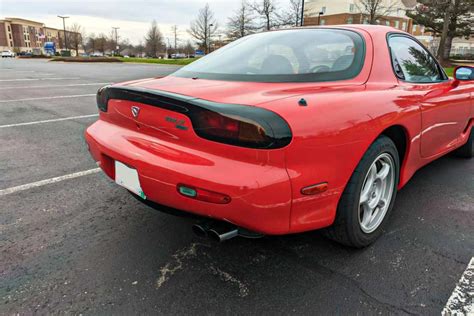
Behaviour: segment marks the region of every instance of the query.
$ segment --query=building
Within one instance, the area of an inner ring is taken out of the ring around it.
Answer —
[[[6,50],[10,50],[17,53],[26,52],[38,55],[44,54],[44,46],[45,42],[54,42],[58,51],[59,50],[64,49],[64,30],[60,30],[45,26],[43,23],[20,18],[6,18],[0,21],[0,51]],[[70,38],[72,32],[66,31],[68,38]]]
[[[325,25],[348,24],[369,24],[369,16],[361,12],[359,1],[355,0],[305,0],[305,14],[304,25]],[[411,33],[414,27],[419,32],[423,32],[422,28],[412,25],[412,20],[405,15],[406,9],[411,9],[416,5],[416,1],[412,0],[384,0],[386,7],[391,7],[390,14],[377,20],[378,24],[390,26]],[[322,15],[318,14],[322,11]]]
[[[369,16],[361,11],[360,0],[305,0],[305,12],[304,25],[326,25],[349,24],[365,24],[369,23]],[[376,20],[377,24],[393,27],[412,34],[430,50],[434,53],[436,52],[439,44],[439,37],[435,37],[432,33],[426,31],[424,26],[414,24],[412,19],[406,16],[406,11],[414,9],[417,3],[417,0],[383,0],[383,6],[392,8],[387,15]],[[454,38],[451,55],[465,55],[474,54],[474,37],[470,39]]]

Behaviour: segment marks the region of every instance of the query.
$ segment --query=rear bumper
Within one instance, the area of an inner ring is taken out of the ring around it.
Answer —
[[[117,160],[138,170],[141,187],[148,199],[156,203],[202,216],[224,220],[247,229],[266,234],[284,234],[289,232],[291,203],[291,187],[289,177],[284,165],[278,166],[273,163],[266,164],[261,161],[256,163],[231,159],[231,153],[225,157],[191,149],[103,121],[99,120],[87,129],[85,135],[91,154],[105,173],[111,178],[115,179],[114,161]],[[180,195],[176,186],[181,183],[229,195],[232,199],[229,204],[215,204],[196,200]]]

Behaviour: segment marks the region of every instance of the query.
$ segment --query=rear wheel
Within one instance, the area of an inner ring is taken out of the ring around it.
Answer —
[[[335,223],[330,227],[326,229],[326,235],[330,238],[345,245],[361,248],[369,245],[379,237],[392,209],[396,195],[399,176],[399,158],[396,146],[391,139],[385,136],[381,136],[372,144],[358,165],[346,187],[339,202]]]
[[[464,158],[472,158],[474,155],[474,126],[471,130],[470,135],[466,144],[456,150],[455,153],[458,156]]]

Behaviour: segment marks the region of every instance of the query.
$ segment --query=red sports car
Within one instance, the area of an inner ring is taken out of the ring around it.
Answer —
[[[418,168],[454,150],[461,156],[471,158],[473,154],[474,122],[474,68],[457,67],[453,80],[449,78],[432,55],[411,35],[389,27],[354,25],[350,26],[301,28],[267,32],[244,37],[163,78],[154,78],[111,85],[100,89],[96,97],[101,118],[88,128],[85,135],[91,154],[106,174],[146,204],[165,211],[179,211],[200,216],[204,220],[194,227],[196,231],[222,240],[238,235],[249,237],[295,233],[324,228],[330,238],[353,247],[366,247],[380,235],[393,207],[397,191],[404,186]]]

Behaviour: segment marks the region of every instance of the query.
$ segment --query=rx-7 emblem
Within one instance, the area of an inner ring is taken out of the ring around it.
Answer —
[[[140,110],[141,109],[137,106],[133,106],[132,105],[131,110],[133,117],[137,118],[139,114]]]

